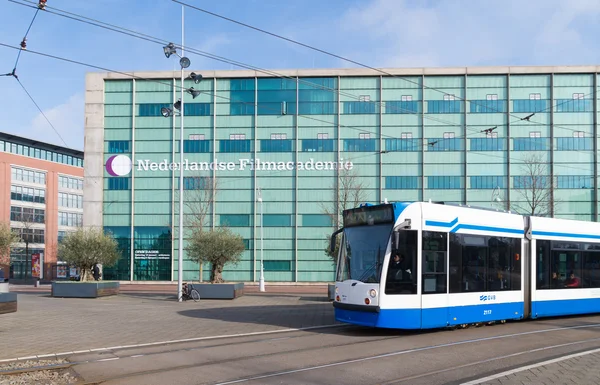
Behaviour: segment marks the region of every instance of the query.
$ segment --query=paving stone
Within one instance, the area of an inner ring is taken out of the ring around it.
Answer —
[[[600,352],[597,352],[581,356],[515,373],[509,376],[504,376],[492,381],[481,382],[481,384],[510,385],[519,385],[524,384],[531,385],[535,384],[554,385],[572,384],[585,385],[595,385],[600,384]]]
[[[173,297],[159,294],[123,294],[116,296],[91,299],[51,298],[47,293],[19,294],[19,312],[0,315],[0,345],[6,348],[0,349],[0,360],[19,357],[85,350],[99,348],[220,335],[227,335],[290,328],[301,328],[335,323],[332,304],[323,295],[295,294],[280,295],[272,294],[249,294],[233,300],[206,300],[197,302],[189,301],[178,303]]]

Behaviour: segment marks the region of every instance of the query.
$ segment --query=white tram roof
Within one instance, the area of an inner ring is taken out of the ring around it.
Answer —
[[[421,221],[420,225],[423,230],[448,232],[453,233],[467,233],[484,235],[510,237],[523,237],[525,230],[524,216],[514,213],[489,209],[458,205],[449,205],[431,202],[408,202],[397,205],[396,207],[404,207],[402,212],[397,214],[397,224],[408,218],[415,218],[421,214]],[[530,217],[532,234],[532,239],[543,239],[580,242],[593,242],[600,243],[600,223],[595,222],[539,217]],[[413,219],[413,227],[417,224]]]
[[[507,237],[523,237],[524,231],[524,223],[523,216],[506,212],[477,208],[466,206],[448,205],[425,202],[419,202],[422,212],[422,230],[449,232],[452,233],[466,233],[484,235]]]
[[[565,219],[560,219],[540,217],[531,217],[532,231],[532,237],[535,239],[543,239],[567,241],[580,242],[589,242],[600,243],[600,223],[596,222],[581,221]]]

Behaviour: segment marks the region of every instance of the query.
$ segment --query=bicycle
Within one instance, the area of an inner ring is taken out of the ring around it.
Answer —
[[[185,283],[183,284],[182,293],[182,300],[187,301],[185,300],[192,299],[196,302],[200,300],[200,296],[199,292],[195,289],[194,289],[192,284]]]

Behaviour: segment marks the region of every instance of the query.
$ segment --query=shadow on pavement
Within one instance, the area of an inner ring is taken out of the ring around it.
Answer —
[[[308,332],[323,334],[336,334],[360,337],[370,336],[375,337],[394,337],[433,333],[438,331],[412,331],[388,329],[380,329],[351,325],[347,325],[334,321],[333,308],[323,304],[306,304],[303,305],[248,306],[194,309],[179,311],[178,314],[188,317],[238,323],[268,325],[287,328],[301,328],[326,325],[339,324],[340,328],[312,329]]]
[[[117,296],[128,298],[136,298],[145,300],[160,301],[175,302],[177,298],[177,294],[167,293],[151,293],[145,292],[147,293],[129,292],[122,292]]]

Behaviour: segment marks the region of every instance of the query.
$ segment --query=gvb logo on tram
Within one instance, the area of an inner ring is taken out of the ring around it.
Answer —
[[[343,226],[330,236],[330,253],[338,249],[335,290],[333,303],[336,321],[372,327],[410,329],[442,328],[463,325],[501,322],[600,312],[600,297],[596,294],[600,286],[600,268],[584,261],[600,260],[600,223],[522,215],[516,213],[436,202],[389,202],[382,204],[364,204],[343,212]]]

